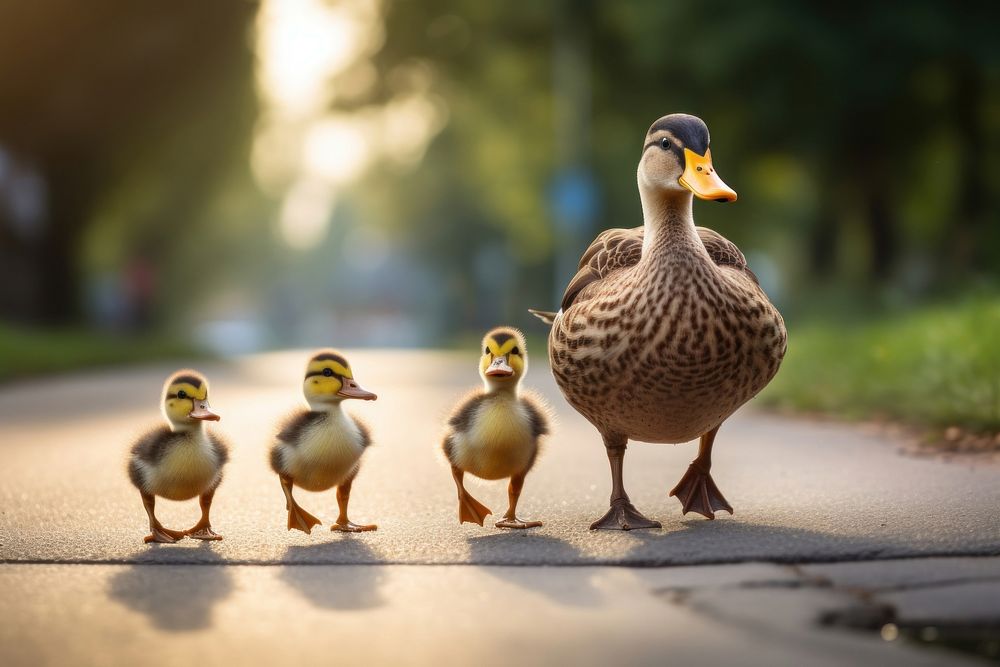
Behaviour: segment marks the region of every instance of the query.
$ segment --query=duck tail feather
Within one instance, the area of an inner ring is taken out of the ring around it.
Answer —
[[[538,310],[529,308],[528,311],[535,316],[547,324],[552,325],[557,314],[556,312]]]

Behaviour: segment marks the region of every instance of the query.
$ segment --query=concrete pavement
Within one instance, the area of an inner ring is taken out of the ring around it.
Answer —
[[[592,534],[586,527],[606,510],[610,479],[597,432],[561,400],[536,349],[526,384],[539,390],[556,412],[555,433],[526,484],[521,506],[524,516],[546,521],[542,529],[515,533],[457,523],[453,483],[438,451],[441,423],[462,392],[477,383],[475,356],[409,351],[360,351],[349,355],[359,381],[380,395],[379,401],[354,407],[373,427],[375,441],[353,490],[352,518],[380,524],[377,533],[333,535],[323,526],[310,536],[285,531],[282,492],[265,459],[275,420],[298,403],[304,352],[266,354],[203,367],[235,453],[213,509],[213,522],[224,542],[144,546],[145,514],[124,473],[124,453],[131,435],[158,418],[159,386],[172,367],[154,366],[26,382],[0,388],[0,586],[0,654],[19,664],[110,664],[144,655],[155,664],[175,664],[199,654],[214,663],[240,658],[344,657],[347,662],[439,663],[520,661],[540,665],[557,657],[587,665],[618,658],[640,665],[687,659],[704,664],[805,664],[804,657],[823,657],[808,664],[934,664],[964,660],[955,654],[915,649],[905,638],[888,643],[871,630],[896,621],[903,630],[949,619],[987,630],[1000,620],[998,586],[1000,557],[1000,467],[902,456],[898,444],[847,426],[742,412],[723,427],[716,445],[714,477],[737,512],[711,521],[680,513],[679,502],[666,496],[695,454],[695,447],[633,444],[626,457],[626,486],[637,507],[664,524],[663,530]],[[168,527],[185,527],[197,518],[197,503],[159,502],[158,514]],[[297,493],[302,505],[329,524],[335,509],[334,494]],[[505,507],[505,485],[494,482],[468,485],[498,515]],[[887,586],[900,571],[911,579]]]

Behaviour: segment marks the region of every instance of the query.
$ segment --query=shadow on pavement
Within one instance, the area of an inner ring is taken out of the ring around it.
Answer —
[[[289,546],[282,560],[286,564],[280,567],[279,578],[297,591],[315,606],[328,609],[370,609],[383,605],[385,601],[379,590],[381,580],[380,569],[369,564],[382,560],[380,556],[364,543],[352,536],[342,536],[339,540],[303,546]],[[327,560],[333,558],[341,561],[358,562],[357,566],[317,567],[296,564]]]
[[[854,560],[882,559],[903,555],[912,555],[913,545],[902,544],[891,537],[881,538],[868,535],[839,535],[834,533],[775,525],[744,523],[733,519],[709,520],[694,519],[681,522],[682,529],[632,531],[628,534],[634,543],[624,559],[630,565],[649,566],[745,562],[750,561],[785,562],[818,562],[849,559]],[[929,549],[927,555],[936,553]]]
[[[496,533],[467,538],[469,549],[469,563],[481,566],[513,566],[539,562],[562,563],[577,560],[581,555],[576,547],[558,538],[529,531],[504,531]],[[501,580],[544,595],[561,604],[573,606],[592,606],[601,603],[601,596],[588,579],[586,586],[580,586],[578,579],[573,586],[564,585],[564,579],[554,580],[547,572],[519,567],[479,567],[478,571],[491,575]],[[526,562],[526,554],[531,554]]]
[[[139,555],[121,572],[111,578],[108,585],[108,596],[131,609],[147,616],[156,627],[169,632],[189,632],[211,627],[212,608],[232,593],[234,588],[231,575],[223,558],[214,551],[211,544],[204,542],[197,548],[198,562],[205,565],[190,566],[190,550],[153,548]]]

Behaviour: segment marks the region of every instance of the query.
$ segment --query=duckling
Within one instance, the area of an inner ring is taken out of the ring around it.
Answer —
[[[321,521],[300,507],[293,497],[293,485],[309,491],[324,491],[336,486],[339,515],[331,530],[349,532],[374,531],[378,525],[355,524],[349,520],[347,512],[353,482],[360,468],[360,458],[371,441],[370,430],[363,422],[345,412],[342,407],[344,399],[377,400],[377,395],[364,389],[354,379],[352,370],[344,355],[334,349],[324,349],[314,354],[307,365],[302,389],[310,409],[298,411],[286,419],[270,452],[271,467],[278,474],[285,497],[288,516],[287,528],[310,533],[313,526],[321,525]]]
[[[192,370],[180,370],[171,375],[165,383],[161,408],[167,424],[153,428],[139,438],[131,447],[127,463],[127,472],[132,483],[139,491],[149,520],[150,534],[144,538],[144,542],[173,543],[186,537],[204,540],[222,540],[222,536],[213,531],[209,516],[215,492],[222,479],[222,469],[229,459],[229,447],[218,435],[207,430],[205,421],[220,421],[220,416],[210,408],[208,401],[208,381],[202,374]],[[182,531],[167,529],[155,517],[154,509],[156,496],[174,500],[186,500],[199,496],[201,518],[192,528]]]
[[[644,227],[606,230],[587,249],[556,313],[531,311],[550,326],[549,355],[552,372],[566,400],[600,432],[611,467],[612,487],[609,511],[590,526],[594,529],[660,528],[661,524],[645,517],[631,503],[622,483],[623,458],[629,439],[652,443],[680,443],[700,439],[698,454],[670,495],[680,499],[683,514],[693,510],[712,520],[717,510],[734,511],[711,477],[712,450],[718,430],[725,420],[766,386],[776,374],[786,349],[786,330],[781,315],[769,301],[738,247],[720,234],[694,225],[692,197],[720,202],[734,202],[738,195],[721,180],[713,165],[708,128],[700,118],[685,114],[670,114],[655,121],[645,136],[637,173]]]
[[[458,494],[460,523],[471,522],[482,526],[486,516],[493,513],[469,494],[463,483],[465,472],[483,479],[492,480],[509,478],[507,512],[495,525],[502,528],[523,529],[542,526],[541,521],[525,521],[517,517],[516,510],[526,475],[535,463],[541,437],[549,432],[547,409],[540,400],[519,391],[520,382],[527,371],[528,358],[525,340],[521,332],[509,327],[497,327],[488,332],[482,340],[479,371],[485,385],[463,401],[455,410],[447,423],[448,428],[443,441],[443,450],[451,466]]]

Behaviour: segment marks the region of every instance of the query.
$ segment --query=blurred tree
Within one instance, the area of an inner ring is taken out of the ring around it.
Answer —
[[[769,247],[791,280],[802,289],[817,281],[888,285],[902,280],[901,271],[916,261],[926,274],[918,289],[969,279],[976,272],[996,277],[1000,258],[995,221],[1000,215],[997,145],[1000,140],[1000,104],[995,93],[1000,75],[1000,45],[991,33],[1000,16],[997,3],[969,3],[958,6],[927,0],[875,4],[852,1],[821,7],[790,1],[700,3],[554,1],[509,7],[463,0],[398,1],[388,5],[385,46],[376,61],[386,82],[399,69],[423,62],[436,76],[436,90],[450,109],[449,123],[418,170],[398,176],[389,189],[381,172],[369,185],[385,218],[401,229],[418,229],[413,238],[448,271],[467,275],[465,260],[486,244],[503,244],[513,251],[512,279],[536,304],[549,301],[549,285],[537,284],[556,241],[546,198],[561,153],[558,102],[553,96],[554,34],[568,22],[589,32],[585,75],[591,83],[592,122],[575,141],[589,147],[584,157],[597,174],[605,210],[599,226],[634,226],[642,222],[633,177],[646,125],[664,112],[687,111],[704,117],[713,131],[719,169],[738,189],[747,184],[737,210],[702,205],[698,221],[714,226],[749,248]],[[466,297],[465,311],[472,312],[475,286]]]
[[[161,263],[224,176],[237,151],[244,149],[254,117],[252,62],[247,33],[256,7],[241,0],[204,3],[194,0],[160,3],[107,0],[79,3],[40,0],[28,3],[3,3],[0,19],[0,148],[39,172],[47,199],[38,235],[18,235],[0,219],[0,254],[5,265],[18,267],[18,280],[0,283],[0,305],[6,314],[33,321],[66,322],[78,318],[81,292],[81,240],[100,207],[127,188],[140,197],[151,197],[146,214],[162,218],[162,224],[148,224],[145,239],[127,239],[145,248],[153,263]]]

